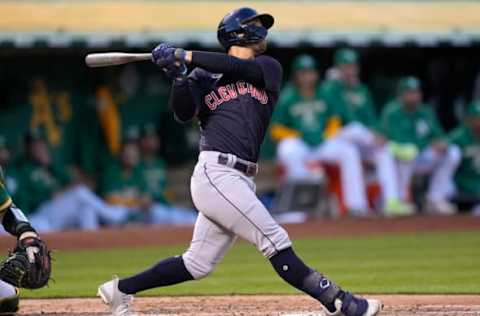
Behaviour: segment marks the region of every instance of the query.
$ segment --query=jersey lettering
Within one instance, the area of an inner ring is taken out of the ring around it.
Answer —
[[[215,110],[222,104],[231,100],[238,98],[239,95],[249,95],[264,105],[268,103],[268,96],[264,89],[258,89],[251,84],[243,81],[238,81],[234,84],[228,84],[224,86],[221,86],[210,92],[204,96],[204,102],[211,111]]]

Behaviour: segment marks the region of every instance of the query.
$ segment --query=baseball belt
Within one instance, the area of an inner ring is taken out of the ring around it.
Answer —
[[[241,159],[237,157],[235,162],[232,167],[229,165],[228,160],[229,162],[228,155],[226,154],[219,154],[218,159],[218,163],[224,165],[229,166],[245,174],[247,176],[252,177],[258,174],[258,164],[254,163]]]

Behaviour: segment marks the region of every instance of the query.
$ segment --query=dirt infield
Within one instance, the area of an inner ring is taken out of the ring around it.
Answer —
[[[309,316],[320,315],[318,305],[314,300],[304,296],[225,296],[140,298],[134,303],[135,310],[141,315],[174,315],[191,316],[214,315],[246,315],[250,316],[271,315]],[[384,295],[375,297],[381,299],[385,304],[384,312],[380,315],[389,316],[467,316],[480,315],[480,296],[464,295],[460,296],[422,295],[411,296],[407,295]],[[57,299],[53,300],[23,300],[20,315],[57,315],[108,315],[105,306],[96,299]]]

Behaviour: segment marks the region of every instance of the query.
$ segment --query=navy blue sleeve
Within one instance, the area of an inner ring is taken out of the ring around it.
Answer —
[[[264,83],[265,90],[273,92],[279,92],[283,81],[283,69],[280,63],[275,59],[271,57],[265,55],[261,55],[255,59],[256,63],[260,66]]]
[[[171,108],[174,113],[175,119],[180,122],[187,122],[193,119],[197,115],[199,107],[197,98],[194,95],[194,90],[193,83],[191,78],[187,78],[179,81],[176,80],[173,82],[170,97],[169,103]]]
[[[193,51],[192,54],[192,65],[202,68],[213,73],[221,73],[247,81],[255,85],[263,88],[265,84],[263,77],[262,69],[256,61],[257,60],[247,60],[234,57],[224,53]]]

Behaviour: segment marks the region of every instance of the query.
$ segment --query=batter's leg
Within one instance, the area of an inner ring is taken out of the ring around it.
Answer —
[[[192,241],[188,250],[181,256],[170,257],[161,261],[149,269],[134,276],[119,281],[118,287],[121,292],[127,294],[134,294],[138,292],[153,288],[176,284],[195,279],[199,279],[208,275],[215,267],[233,243],[235,239],[235,235],[227,231],[207,218],[203,215],[199,213],[195,226]]]
[[[255,186],[252,180],[238,171],[222,165],[211,163],[205,163],[196,165],[191,188],[193,201],[200,212],[219,225],[252,243],[269,259],[276,253],[291,246],[291,243],[285,230],[278,225],[255,195]]]
[[[192,182],[192,197],[197,208],[212,220],[255,245],[270,261],[275,270],[283,280],[316,299],[331,312],[340,311],[346,316],[375,315],[381,307],[381,303],[377,301],[368,301],[344,291],[324,276],[305,265],[292,249],[290,240],[285,230],[278,225],[255,195],[253,181],[242,174],[220,165],[204,163],[203,165],[197,165]]]
[[[188,271],[190,272],[194,279],[200,279],[208,276],[222,259],[227,251],[232,246],[236,239],[236,235],[218,224],[214,222],[201,213],[200,213],[197,220],[192,241],[188,250],[182,256]]]

